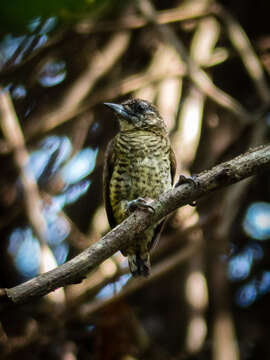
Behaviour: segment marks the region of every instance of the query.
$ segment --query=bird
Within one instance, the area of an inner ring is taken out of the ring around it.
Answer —
[[[119,104],[113,103],[103,103],[113,111],[119,122],[120,130],[108,144],[106,149],[103,173],[103,193],[106,211],[110,227],[114,228],[130,215],[135,209],[144,209],[152,211],[151,202],[165,192],[172,188],[176,170],[176,159],[170,143],[167,127],[156,106],[146,100],[131,98]],[[122,254],[128,257],[130,271],[133,276],[148,276],[150,272],[150,250],[158,238],[164,223],[164,219],[148,228],[136,237],[132,243],[121,249]]]

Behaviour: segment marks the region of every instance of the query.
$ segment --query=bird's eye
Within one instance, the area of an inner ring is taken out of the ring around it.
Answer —
[[[146,109],[146,107],[144,103],[138,103],[136,107],[136,111],[140,112],[144,112]]]

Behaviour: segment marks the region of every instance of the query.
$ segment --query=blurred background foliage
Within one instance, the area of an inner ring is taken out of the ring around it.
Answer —
[[[19,33],[24,34],[27,32],[32,30],[33,23],[35,23],[38,18],[48,19],[51,17],[55,17],[63,24],[67,22],[74,22],[81,19],[82,17],[95,18],[103,16],[110,10],[120,5],[124,6],[122,1],[108,0],[80,0],[76,1],[70,0],[42,0],[38,1],[30,0],[26,0],[22,2],[18,0],[12,1],[3,1],[1,5],[1,12],[0,16],[1,24],[0,26],[3,32],[10,31],[13,33]]]
[[[129,97],[140,97],[154,102],[167,122],[178,161],[178,173],[197,173],[269,140],[269,98],[270,46],[269,18],[270,4],[262,0],[215,1],[207,0],[128,1],[100,0],[10,1],[2,0],[0,7],[0,84],[3,91],[9,91],[18,119],[11,132],[7,129],[2,113],[0,145],[0,227],[1,233],[0,270],[0,287],[11,287],[70,259],[98,240],[108,229],[102,198],[102,169],[106,145],[118,130],[117,122],[102,104],[106,101],[119,102]],[[118,253],[106,261],[81,283],[59,290],[31,304],[1,308],[0,345],[1,359],[100,359],[104,360],[159,359],[205,359],[226,360],[270,358],[269,330],[270,270],[270,202],[269,171],[201,199],[197,208],[183,207],[173,215],[159,243],[152,252],[153,274],[146,280],[130,280],[126,260]]]

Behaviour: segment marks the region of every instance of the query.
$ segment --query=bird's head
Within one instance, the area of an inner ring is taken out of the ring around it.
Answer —
[[[120,123],[120,130],[124,132],[126,131],[139,130],[143,130],[155,132],[166,132],[166,126],[157,109],[154,105],[149,102],[145,100],[137,99],[130,99],[120,104],[110,103],[103,103],[110,108],[115,112]]]

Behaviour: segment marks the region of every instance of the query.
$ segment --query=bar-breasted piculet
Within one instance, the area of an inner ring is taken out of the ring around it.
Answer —
[[[116,115],[120,124],[120,131],[109,143],[106,151],[103,180],[105,205],[108,219],[112,229],[130,215],[132,209],[148,207],[150,199],[157,199],[163,193],[172,188],[176,165],[174,153],[171,146],[166,125],[155,106],[146,100],[136,99],[130,99],[121,104],[105,103]],[[128,257],[130,270],[133,275],[148,275],[150,270],[150,259],[149,252],[162,227],[163,221],[153,225],[134,239],[133,243],[122,249],[123,255]]]

